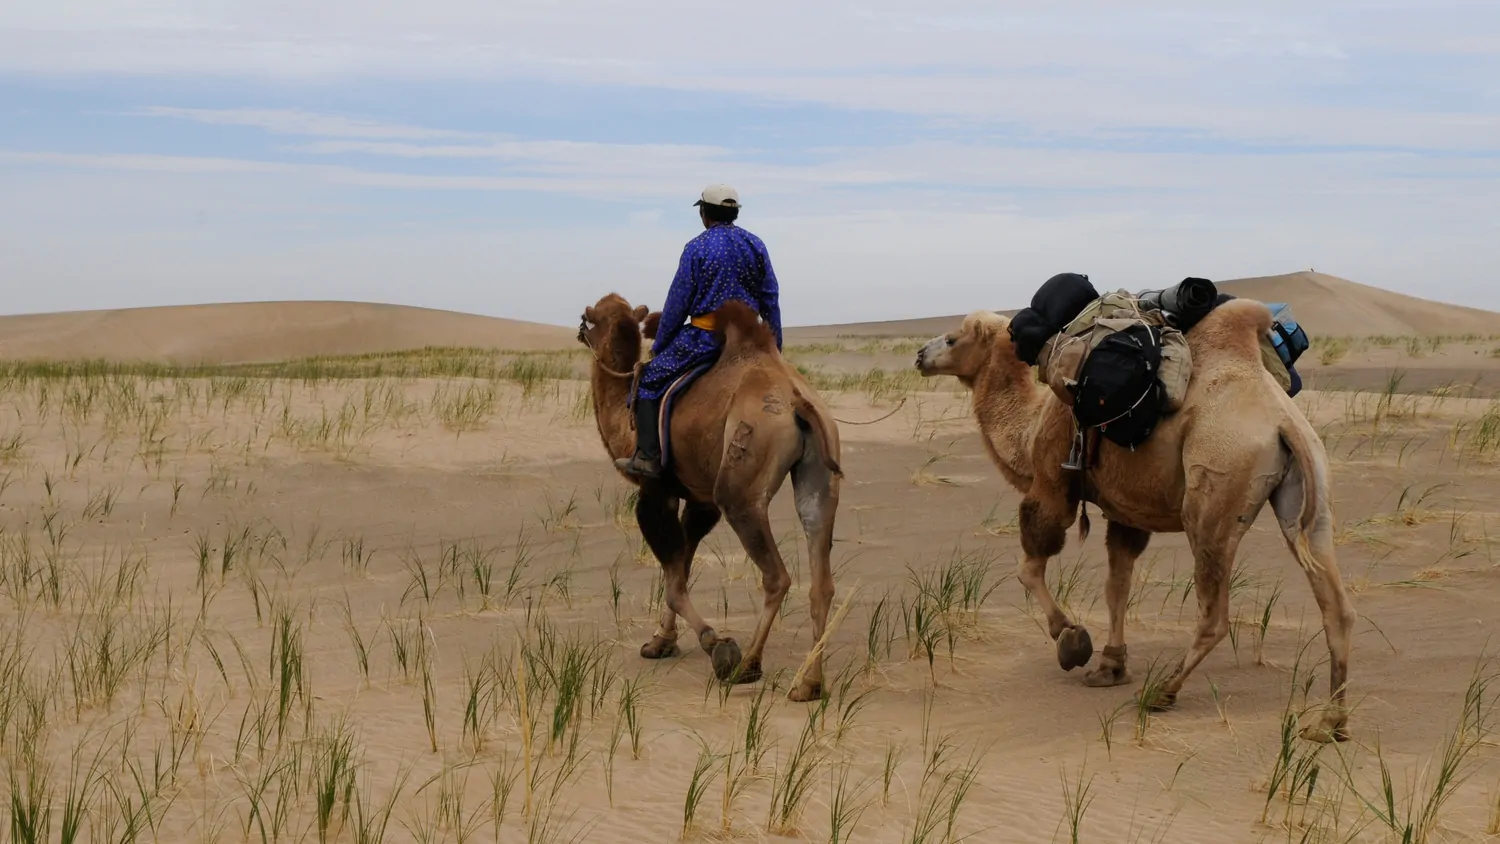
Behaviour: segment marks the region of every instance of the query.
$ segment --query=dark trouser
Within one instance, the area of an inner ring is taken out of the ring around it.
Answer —
[[[636,426],[637,454],[645,460],[659,462],[661,458],[660,438],[658,429],[660,400],[636,397],[634,404],[634,409]]]

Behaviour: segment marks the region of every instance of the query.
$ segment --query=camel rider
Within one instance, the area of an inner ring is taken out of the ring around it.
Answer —
[[[699,366],[716,359],[720,351],[711,320],[712,313],[730,299],[748,303],[772,329],[779,350],[783,344],[778,285],[765,245],[757,236],[735,225],[741,205],[736,191],[727,185],[717,184],[705,188],[695,205],[705,230],[685,245],[663,309],[650,360],[643,371],[634,403],[637,438],[636,452],[631,458],[616,460],[617,469],[636,477],[657,478],[662,472],[658,416],[662,394],[676,379]]]

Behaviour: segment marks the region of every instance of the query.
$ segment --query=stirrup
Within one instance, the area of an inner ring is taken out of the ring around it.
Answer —
[[[1062,465],[1063,469],[1071,471],[1082,471],[1084,467],[1082,461],[1084,442],[1084,431],[1080,428],[1076,428],[1074,439],[1067,460]]]

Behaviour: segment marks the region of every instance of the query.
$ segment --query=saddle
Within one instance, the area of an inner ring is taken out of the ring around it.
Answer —
[[[664,473],[670,467],[671,453],[670,420],[676,402],[689,387],[716,364],[716,360],[698,366],[681,375],[666,388],[662,395],[657,416],[658,442],[661,455],[661,465]],[[654,340],[660,325],[661,312],[656,311],[648,314],[642,325],[643,336],[648,340]],[[703,330],[713,331],[716,326],[713,313],[690,318],[690,324]],[[630,399],[634,401],[634,388]]]
[[[671,383],[662,395],[658,416],[658,430],[662,467],[665,472],[671,466],[671,451],[670,422],[672,411],[678,398],[697,380],[718,362],[715,361],[703,364],[685,373]]]

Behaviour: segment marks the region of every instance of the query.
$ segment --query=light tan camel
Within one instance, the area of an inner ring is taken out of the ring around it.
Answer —
[[[1024,495],[1018,511],[1024,556],[1018,578],[1044,611],[1063,669],[1086,666],[1094,654],[1090,635],[1058,606],[1045,583],[1047,562],[1064,548],[1067,532],[1085,502],[1097,505],[1107,520],[1109,638],[1098,666],[1083,679],[1091,687],[1129,684],[1124,624],[1135,562],[1154,533],[1186,532],[1195,560],[1194,579],[1199,605],[1197,632],[1187,653],[1151,704],[1157,710],[1171,707],[1189,674],[1229,632],[1229,574],[1239,543],[1269,499],[1286,542],[1308,578],[1321,611],[1330,658],[1331,699],[1318,724],[1303,728],[1304,739],[1324,742],[1347,738],[1346,686],[1354,613],[1335,559],[1329,466],[1321,440],[1297,407],[1263,367],[1258,338],[1271,327],[1271,313],[1259,302],[1235,298],[1216,308],[1187,335],[1194,369],[1182,409],[1163,418],[1147,442],[1132,452],[1100,437],[1096,462],[1084,473],[1063,469],[1073,437],[1072,411],[1015,354],[1005,317],[985,311],[969,315],[957,331],[930,341],[919,351],[916,366],[924,376],[953,375],[972,390],[974,413],[991,458],[1007,481]],[[1079,535],[1088,535],[1085,513]]]
[[[771,331],[748,306],[732,300],[714,314],[723,350],[717,363],[700,377],[675,401],[669,425],[671,463],[661,481],[644,481],[621,474],[640,488],[636,514],[643,536],[664,569],[666,606],[653,639],[641,647],[642,658],[659,659],[677,655],[677,615],[693,627],[720,680],[747,683],[760,680],[763,649],[791,582],[768,519],[768,506],[790,473],[796,508],[808,542],[811,578],[810,598],[814,643],[823,636],[834,591],[830,555],[841,481],[840,446],[836,424],[815,390],[779,354]],[[578,339],[594,352],[591,383],[597,426],[606,450],[612,458],[629,457],[636,444],[627,400],[632,388],[632,372],[642,358],[642,325],[649,312],[612,293],[584,311]],[[719,636],[694,607],[689,595],[690,569],[698,544],[715,526],[723,514],[762,575],[764,605],[748,651],[742,655],[734,639]],[[800,682],[788,692],[793,701],[819,700],[824,694],[821,654],[813,656]]]

